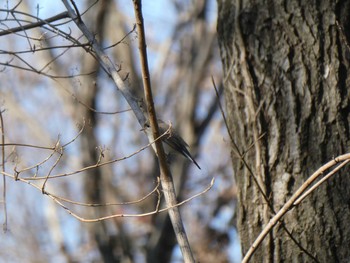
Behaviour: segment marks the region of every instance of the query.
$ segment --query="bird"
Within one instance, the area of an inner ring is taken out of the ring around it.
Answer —
[[[173,126],[166,123],[160,119],[158,119],[158,124],[160,135],[166,134],[162,137],[163,144],[164,150],[168,155],[170,152],[174,152],[182,155],[192,162],[200,169],[202,169],[201,168],[192,156],[188,150],[189,146],[173,127]],[[151,142],[152,140],[153,142],[153,135],[152,130],[150,126],[149,121],[146,121],[142,130],[146,133]],[[155,147],[152,143],[152,147],[155,148]]]

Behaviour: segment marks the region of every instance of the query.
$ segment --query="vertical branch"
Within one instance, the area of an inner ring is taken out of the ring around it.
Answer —
[[[1,135],[1,145],[2,143],[1,152],[2,157],[1,160],[3,176],[3,200],[4,212],[4,216],[3,231],[6,232],[7,230],[7,211],[6,192],[6,177],[4,173],[5,171],[5,145],[4,147],[5,141],[4,123],[3,120],[2,112],[0,109],[0,117]]]
[[[194,262],[194,259],[182,221],[180,212],[178,207],[174,207],[176,204],[176,196],[175,189],[171,173],[167,164],[162,142],[159,140],[155,142],[157,154],[159,161],[161,174],[160,174],[162,186],[164,192],[165,200],[168,206],[173,208],[169,209],[169,214],[179,246],[183,255],[185,262]],[[157,122],[156,112],[155,112],[149,73],[147,58],[146,44],[143,20],[142,11],[142,5],[141,0],[133,0],[136,20],[139,44],[140,55],[140,59],[142,71],[144,90],[150,122],[154,138],[159,138],[159,130]]]
[[[112,61],[101,49],[98,43],[81,19],[76,6],[72,2],[74,9],[72,7],[68,2],[68,0],[62,0],[67,9],[68,13],[79,28],[91,43],[94,51],[99,61],[106,69],[111,76],[119,90],[120,90],[135,114],[140,124],[145,124],[145,118],[142,111],[139,106],[139,101],[132,94],[130,88],[126,86],[123,80],[119,75],[117,69]],[[157,153],[160,163],[162,186],[166,202],[169,207],[174,207],[169,210],[169,215],[171,219],[183,257],[185,262],[194,262],[194,260],[181,218],[179,210],[176,206],[176,197],[175,190],[170,172],[166,162],[164,151],[160,142],[156,143]],[[157,137],[159,135],[150,86],[149,74],[143,76],[144,80],[146,99],[149,103],[148,108],[150,112],[150,123],[152,127],[153,135]],[[143,20],[141,10],[141,1],[134,1],[135,11],[138,22],[140,50],[145,54],[146,49],[144,37]],[[147,66],[147,60],[144,55],[142,59],[142,67]],[[148,73],[148,68],[143,70],[143,73]]]

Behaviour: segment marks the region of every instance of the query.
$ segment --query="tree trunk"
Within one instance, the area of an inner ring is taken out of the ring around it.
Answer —
[[[350,1],[251,1],[229,1],[219,0],[218,34],[221,54],[225,77],[225,93],[229,130],[261,188],[275,212],[279,209],[297,188],[320,166],[338,155],[348,151],[349,139],[349,98],[348,87],[350,78],[348,74],[350,33],[346,31],[350,26]],[[286,227],[292,234],[294,241],[286,234],[286,230],[278,226],[269,234],[255,253],[252,262],[311,262],[316,259],[320,262],[350,262],[350,231],[349,222],[350,178],[344,170],[324,184],[302,203],[283,218]],[[240,235],[243,256],[274,213],[269,207],[251,174],[233,149],[232,159],[239,195],[237,223]]]

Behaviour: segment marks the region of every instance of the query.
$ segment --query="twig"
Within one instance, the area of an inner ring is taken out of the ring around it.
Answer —
[[[50,179],[52,179],[64,177],[80,173],[89,170],[99,167],[114,163],[125,160],[134,156],[151,146],[152,144],[161,139],[168,134],[168,130],[162,134],[162,135],[138,150],[132,153],[121,158],[114,159],[104,162],[97,162],[96,164],[88,166],[85,167],[75,171],[53,175],[50,176]],[[34,168],[37,167],[46,161],[50,158],[51,158],[54,153],[54,150],[52,154],[43,161],[28,168],[23,169],[19,171],[15,170],[17,176],[24,171],[26,171]],[[37,175],[30,177],[22,177],[22,179],[31,181],[44,180],[46,179],[46,176],[42,177],[36,176]],[[11,174],[4,172],[0,172],[3,174],[9,176],[11,176]],[[53,150],[56,148],[50,149]]]
[[[330,172],[319,181],[316,183],[308,190],[293,203],[293,206],[296,206],[301,202],[310,194],[323,183],[336,173],[342,168],[349,162],[350,162],[350,159],[344,161],[333,170]]]
[[[59,153],[59,155],[55,162],[54,163],[51,167],[44,181],[41,189],[43,194],[45,194],[45,186],[48,180],[49,179],[52,172],[55,168],[61,159],[63,155],[63,148],[64,147],[60,146],[60,142],[58,138],[57,144],[56,142],[55,152]]]
[[[68,0],[61,0],[67,9],[69,15],[73,20],[81,31],[91,44],[92,50],[94,51],[94,55],[98,60],[106,72],[113,80],[115,84],[118,89],[122,94],[127,101],[141,126],[147,121],[143,113],[143,112],[139,106],[139,102],[138,98],[133,95],[130,88],[126,84],[121,76],[119,75],[118,70],[115,65],[110,58],[110,57],[105,54],[97,41],[94,36],[87,27],[81,19],[77,19],[77,15],[74,10],[68,2]]]
[[[67,211],[71,215],[77,219],[82,222],[92,223],[120,217],[143,217],[152,215],[168,211],[183,205],[198,197],[199,196],[204,194],[210,190],[214,184],[214,177],[210,183],[205,189],[194,195],[178,203],[176,203],[171,206],[166,207],[162,209],[159,209],[161,192],[159,190],[159,180],[157,183],[156,191],[153,190],[152,193],[157,193],[158,199],[157,203],[154,210],[150,212],[139,214],[113,214],[113,215],[96,218],[88,219],[82,217],[78,215],[62,203],[67,201],[48,192],[44,193],[49,197],[56,203]],[[42,191],[42,187],[39,186],[29,181],[22,178],[18,178],[18,181],[25,183],[33,187],[39,191]],[[15,180],[15,176],[5,173],[5,175]],[[143,200],[152,194],[150,193],[143,198],[138,201]],[[131,202],[137,202],[136,200]],[[117,205],[115,204],[109,204],[112,205]],[[80,202],[76,204],[81,204]],[[128,203],[123,203],[126,204]]]
[[[59,140],[56,142],[54,147],[36,146],[37,145],[23,144],[14,143],[2,144],[5,146],[11,146],[16,145],[14,146],[31,147],[33,148],[50,150],[53,152],[50,155],[40,162],[36,164],[29,167],[24,168],[19,171],[15,170],[16,174],[16,178],[18,178],[19,174],[32,169],[37,168],[41,165],[48,161],[55,153],[56,152],[60,152],[60,155],[63,155],[63,149],[70,144],[76,140],[81,134],[85,126],[85,119],[80,130],[75,137],[59,148]],[[56,166],[61,157],[59,157],[58,161],[57,159],[54,166]],[[50,170],[49,174],[52,172],[53,166]],[[32,178],[38,178],[35,173],[35,176]],[[45,180],[48,179],[46,175]],[[44,186],[45,184],[47,182],[44,182]]]
[[[245,159],[245,154],[251,147],[250,145],[242,154],[240,151],[228,127],[228,123],[222,106],[220,100],[219,94],[213,77],[212,76],[212,81],[214,89],[215,89],[219,104],[219,107],[228,133],[232,144],[234,147],[233,149],[235,153],[240,159],[241,160],[251,176],[252,176],[254,182],[258,188],[270,210],[271,210],[273,214],[277,214],[276,213],[267,196],[263,190],[257,178],[248,164]],[[282,227],[286,233],[299,248],[312,259],[316,262],[318,262],[318,260],[308,251],[293,237],[291,232],[288,230],[283,221],[280,222]],[[264,135],[265,134],[258,136],[258,140],[260,140]],[[256,143],[256,141],[252,144]]]
[[[49,194],[52,196],[61,201],[75,205],[90,207],[94,207],[111,206],[116,206],[129,205],[139,203],[145,200],[149,197],[156,192],[160,195],[160,193],[158,193],[160,185],[160,180],[158,176],[157,181],[157,183],[153,190],[143,197],[137,200],[124,202],[120,203],[106,203],[102,204],[96,203],[86,203],[74,201],[69,199],[52,194]]]
[[[2,111],[0,108],[0,121],[1,131],[0,129],[1,135],[1,144],[2,142],[1,151],[2,156],[1,160],[2,168],[2,172],[5,172],[5,146],[4,148],[5,140],[5,131],[3,119]],[[6,191],[7,193],[6,184],[6,177],[3,173],[3,201],[2,199],[4,210],[4,216],[3,231],[6,232],[8,228],[8,226],[7,219],[8,221],[7,214],[7,204]]]
[[[344,42],[348,50],[349,52],[350,50],[350,46],[345,35],[343,27],[342,27],[337,19],[336,20],[336,25],[341,37],[341,38]]]
[[[260,192],[269,206],[272,210],[273,212],[273,209],[269,201],[269,199],[259,182],[259,181],[246,161],[244,157],[244,155],[240,150],[233,137],[228,126],[228,123],[221,104],[219,94],[213,77],[212,76],[212,81],[214,89],[215,89],[216,95],[219,101],[219,106],[225,125],[231,142],[233,146],[233,149],[235,153],[243,163],[244,165],[247,169],[249,173],[252,177]],[[257,138],[262,138],[262,135]],[[251,147],[250,145],[249,148]]]
[[[340,156],[339,156],[331,161],[322,166],[307,179],[292,196],[283,206],[276,214],[277,215],[273,216],[265,227],[253,243],[247,252],[242,261],[242,263],[246,263],[249,262],[250,258],[266,236],[283,216],[293,207],[295,202],[305,191],[313,182],[327,170],[340,162],[348,163],[350,160],[350,154],[345,154]],[[334,173],[329,173],[332,174]]]
[[[20,26],[13,28],[8,29],[4,29],[1,31],[0,32],[0,36],[4,36],[6,35],[15,33],[31,29],[45,25],[55,21],[60,20],[65,18],[69,18],[68,12],[66,11],[52,17],[48,18],[44,20],[37,18],[35,18],[41,21],[36,22],[26,25]],[[3,9],[0,9],[0,11],[3,11]]]

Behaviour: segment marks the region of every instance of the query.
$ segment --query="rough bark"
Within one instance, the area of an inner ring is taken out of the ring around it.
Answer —
[[[245,158],[274,209],[276,211],[313,171],[327,161],[338,155],[348,151],[349,141],[349,95],[348,91],[349,79],[349,36],[343,28],[349,28],[350,1],[223,1],[219,1],[218,34],[225,79],[224,83],[229,129]],[[350,228],[348,223],[350,178],[344,171],[322,186],[298,207],[287,214],[284,220],[286,226],[300,245],[320,262],[348,262],[350,258]],[[231,155],[239,191],[238,224],[243,255],[271,217],[272,213],[247,168],[242,163],[235,153]],[[276,227],[256,252],[252,262],[309,262],[313,260],[286,233],[282,228]]]

